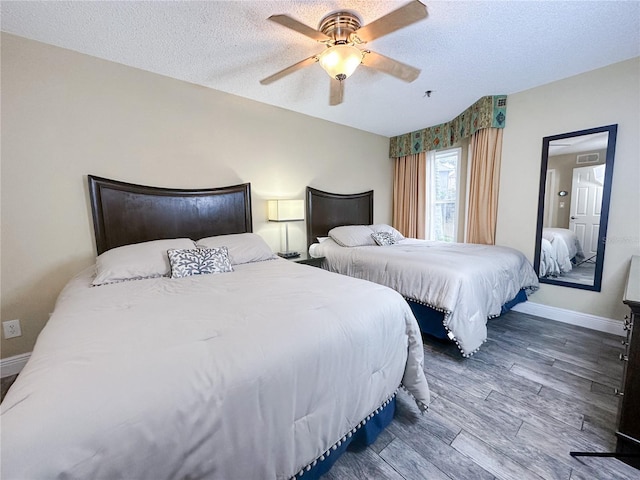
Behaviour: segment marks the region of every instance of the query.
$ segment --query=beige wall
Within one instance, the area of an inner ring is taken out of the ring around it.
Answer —
[[[611,124],[619,124],[613,171],[613,182],[601,293],[544,284],[530,301],[621,321],[627,310],[621,302],[631,256],[640,253],[640,59],[637,58],[509,96],[507,121],[504,133],[497,232],[497,243],[513,246],[526,253],[533,261],[538,201],[542,137]]]
[[[2,277],[1,320],[20,318],[24,336],[1,341],[2,358],[30,351],[62,287],[74,273],[93,262],[95,251],[86,180],[87,173],[134,183],[181,188],[216,187],[251,181],[254,231],[262,235],[275,250],[280,250],[280,225],[266,223],[266,199],[280,197],[302,198],[306,185],[334,192],[349,193],[375,189],[375,221],[390,223],[393,164],[388,158],[389,139],[216,91],[2,33],[2,82],[1,271]],[[291,247],[305,249],[304,225],[291,224]]]
[[[576,157],[583,152],[551,156],[548,159],[548,169],[555,169],[556,175],[556,187],[554,191],[547,193],[555,197],[555,207],[552,212],[553,222],[549,225],[545,224],[545,227],[570,228],[570,217],[572,194],[573,172],[575,168],[586,167],[591,167],[606,163],[606,150],[598,150],[594,152],[599,154],[599,161],[588,164],[577,164]],[[569,193],[564,197],[559,197],[557,192],[563,190]]]

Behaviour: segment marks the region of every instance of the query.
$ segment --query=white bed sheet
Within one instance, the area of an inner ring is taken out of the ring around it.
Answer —
[[[330,239],[310,247],[310,255],[325,257],[325,268],[334,272],[371,281],[394,289],[407,298],[427,305],[435,309],[445,312],[444,326],[453,334],[462,354],[467,356],[475,352],[487,338],[486,320],[500,314],[502,305],[514,298],[521,289],[536,290],[539,285],[538,279],[530,263],[521,252],[507,247],[404,239],[393,245],[383,246],[342,247]]]
[[[395,393],[401,381],[423,409],[429,402],[429,392],[424,375],[422,342],[416,320],[400,295],[390,289],[280,259],[235,266],[235,272],[178,279],[156,278],[90,288],[91,269],[75,277],[64,290],[49,321],[39,337],[32,356],[2,403],[2,479],[101,478],[154,479],[184,478],[249,479],[289,478],[319,457]]]

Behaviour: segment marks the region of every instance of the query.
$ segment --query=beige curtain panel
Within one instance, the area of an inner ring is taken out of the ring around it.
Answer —
[[[495,244],[495,238],[501,158],[503,130],[496,128],[488,128],[476,132],[471,138],[470,149],[472,153],[471,166],[467,231],[466,242],[491,245]]]
[[[406,237],[424,239],[425,235],[426,182],[426,151],[421,153],[404,156],[396,159],[394,170],[393,226]]]

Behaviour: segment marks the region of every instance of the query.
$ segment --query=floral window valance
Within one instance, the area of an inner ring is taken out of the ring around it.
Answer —
[[[390,158],[397,158],[412,154],[451,147],[461,140],[484,128],[504,128],[506,119],[506,95],[484,96],[451,121],[442,124],[390,138]]]

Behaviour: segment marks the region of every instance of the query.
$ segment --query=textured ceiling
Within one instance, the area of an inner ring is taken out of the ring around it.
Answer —
[[[340,9],[355,10],[366,24],[405,4],[406,1],[335,0],[331,1],[161,1],[1,2],[1,25],[3,31],[204,86],[378,134],[392,136],[448,121],[484,95],[514,93],[640,55],[640,1],[589,1],[424,1],[429,11],[429,18],[366,44],[369,49],[422,69],[419,79],[409,84],[362,66],[345,82],[345,99],[342,105],[329,107],[329,78],[317,63],[265,87],[258,80],[323,50],[323,45],[266,19],[273,14],[287,14],[314,28],[325,14]]]

